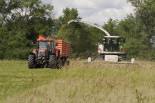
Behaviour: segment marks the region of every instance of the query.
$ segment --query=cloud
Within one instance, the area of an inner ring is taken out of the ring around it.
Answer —
[[[82,17],[83,20],[93,23],[98,23],[96,24],[102,25],[106,22],[111,18],[113,19],[117,19],[119,20],[124,18],[129,14],[134,12],[134,8],[130,5],[132,4],[127,3],[126,0],[43,0],[44,3],[51,3],[54,7],[55,18],[60,17],[58,16],[62,15],[62,10],[66,8],[66,7],[73,8],[77,8],[79,13],[79,16]]]
[[[90,9],[95,8],[93,9],[97,8],[97,6],[94,2],[93,0],[73,0],[73,4],[76,4],[74,6],[77,8],[84,8],[82,9],[88,8],[92,8]]]
[[[110,18],[115,19],[116,19],[120,20],[126,17],[128,13],[129,14],[133,12],[131,8],[130,10],[132,11],[128,11],[128,8],[126,8],[122,7],[125,9],[118,10],[120,9],[112,8],[106,9],[99,11],[88,17],[84,17],[83,20],[87,21],[91,21],[93,23],[97,23],[101,25],[102,25],[107,22]]]

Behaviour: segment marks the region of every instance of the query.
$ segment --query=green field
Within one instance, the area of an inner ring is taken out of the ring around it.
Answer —
[[[155,103],[155,62],[138,62],[138,64],[132,65],[133,64],[105,65],[94,65],[84,64],[84,61],[71,60],[71,66],[60,69],[48,69],[50,68],[42,69],[28,69],[27,65],[27,61],[0,61],[0,103]]]

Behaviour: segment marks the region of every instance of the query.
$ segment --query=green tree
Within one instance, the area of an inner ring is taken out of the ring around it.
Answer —
[[[155,34],[155,1],[153,0],[127,0],[132,3],[132,4],[135,8],[136,14],[135,12],[137,19],[138,17],[141,22],[141,26],[142,25],[141,29],[143,29],[145,33],[145,42],[150,50],[153,44],[152,38]]]
[[[0,18],[1,16],[0,23],[1,23],[0,30],[0,58],[3,59],[26,59],[29,52],[32,51],[32,47],[31,43],[36,41],[37,38],[39,34],[43,34],[47,36],[51,35],[52,30],[54,25],[53,21],[51,17],[53,8],[54,7],[49,4],[44,4],[40,1],[42,0],[1,0],[0,3],[1,5],[2,3],[2,8],[0,11]]]
[[[59,18],[54,21],[55,23],[55,29],[54,34],[56,35],[61,27],[61,26],[65,24],[70,20],[74,19],[78,19],[81,17],[77,16],[80,14],[78,14],[78,10],[74,8],[70,9],[71,8],[67,8],[63,9],[63,15],[59,17]]]
[[[57,38],[60,39],[70,42],[72,47],[72,57],[74,58],[78,57],[83,58],[87,58],[87,57],[92,55],[93,53],[97,51],[97,45],[95,41],[94,42],[94,37],[93,33],[90,33],[94,30],[92,30],[86,25],[79,23],[72,23],[68,25],[69,24],[66,24],[69,20],[74,19],[79,19],[77,10],[76,9],[72,9],[66,8],[67,9],[63,10],[63,16],[62,16],[58,19],[60,24],[62,25],[60,29],[57,35]],[[98,41],[98,40],[99,39],[95,40]],[[65,24],[63,25],[61,24]]]
[[[94,37],[90,31],[86,29],[89,28],[85,25],[84,25],[77,23],[72,23],[69,25],[63,25],[59,31],[57,37],[57,38],[67,41],[71,43],[72,51],[72,57],[75,58],[79,57],[82,58],[86,58],[90,56],[92,56],[92,54],[97,52],[97,44],[93,43],[96,41],[92,40],[95,38]]]
[[[108,31],[111,36],[115,36],[120,35],[118,32],[118,27],[119,21],[118,20],[114,20],[110,18],[106,24],[104,24],[103,28],[107,31]]]

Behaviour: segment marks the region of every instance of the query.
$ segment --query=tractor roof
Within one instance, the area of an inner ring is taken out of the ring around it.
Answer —
[[[36,40],[39,41],[53,41],[53,39],[50,39],[45,36],[39,35],[38,39]]]

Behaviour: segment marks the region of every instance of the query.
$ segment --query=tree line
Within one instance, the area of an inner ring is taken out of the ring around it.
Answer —
[[[0,59],[27,59],[28,54],[35,48],[31,43],[35,43],[38,36],[40,34],[50,37],[52,36],[56,36],[56,39],[62,39],[67,41],[71,43],[72,47],[72,58],[76,58],[78,57],[83,58],[87,58],[88,56],[97,55],[97,50],[98,46],[97,46],[99,38],[103,35],[103,32],[93,27],[84,24],[78,23],[72,23],[69,25],[66,24],[69,20],[74,19],[80,19],[77,8],[66,8],[62,11],[63,15],[56,19],[52,18],[54,14],[53,10],[54,6],[49,4],[43,4],[41,0],[1,0],[0,3],[1,7],[0,12]],[[133,14],[127,15],[127,17],[121,20],[115,20],[109,19],[109,21],[101,26],[105,29],[112,35],[120,35],[126,38],[126,42],[125,46],[127,57],[130,58],[134,57],[135,58],[151,60],[155,60],[155,12],[155,0],[128,0],[135,8],[135,13]]]

